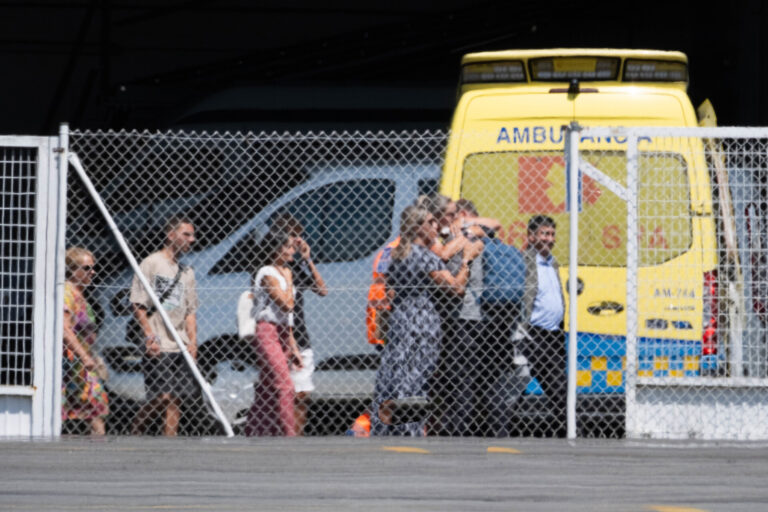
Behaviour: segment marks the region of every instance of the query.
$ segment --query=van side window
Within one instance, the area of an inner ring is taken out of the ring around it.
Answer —
[[[390,239],[395,195],[395,184],[392,180],[376,179],[364,179],[332,183],[303,194],[275,212],[273,216],[288,212],[304,226],[304,237],[312,248],[312,258],[317,263],[355,261],[371,254]],[[210,274],[222,274],[236,272],[252,272],[253,257],[258,242],[259,232],[267,229],[262,227],[251,232],[232,247],[211,269]]]

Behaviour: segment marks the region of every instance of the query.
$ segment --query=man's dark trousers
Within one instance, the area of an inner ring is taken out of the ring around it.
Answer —
[[[537,379],[546,397],[551,411],[555,416],[554,435],[558,437],[564,437],[567,429],[566,413],[567,395],[567,378],[566,374],[567,354],[567,346],[563,329],[549,330],[531,325],[528,329],[528,336],[523,351],[528,360],[531,376]]]

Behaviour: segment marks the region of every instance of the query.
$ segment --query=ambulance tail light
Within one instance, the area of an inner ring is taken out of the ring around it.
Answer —
[[[718,291],[717,275],[716,271],[710,271],[703,274],[703,324],[702,347],[702,355],[713,355],[717,354],[717,331],[718,303],[717,299]]]

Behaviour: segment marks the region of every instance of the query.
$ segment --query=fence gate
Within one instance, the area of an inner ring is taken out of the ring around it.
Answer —
[[[61,424],[60,403],[61,333],[56,321],[56,312],[61,310],[61,300],[56,283],[60,272],[58,247],[63,246],[63,203],[65,178],[57,172],[59,139],[55,137],[32,137],[0,136],[0,436],[44,436],[57,435]]]
[[[626,437],[721,439],[767,439],[768,431],[768,374],[764,301],[765,291],[765,257],[761,213],[765,208],[764,188],[768,131],[764,129],[713,128],[653,128],[609,129],[587,128],[579,134],[580,173],[600,183],[604,193],[592,203],[585,200],[579,217],[580,232],[579,277],[584,282],[579,306],[582,365],[612,366],[625,372]],[[585,260],[596,267],[585,269]],[[601,334],[583,334],[591,330]]]

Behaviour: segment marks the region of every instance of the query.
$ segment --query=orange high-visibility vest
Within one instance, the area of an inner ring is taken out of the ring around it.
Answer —
[[[378,311],[390,309],[390,307],[386,292],[385,274],[380,271],[380,265],[385,262],[388,266],[389,261],[381,262],[385,254],[388,260],[391,256],[391,251],[399,244],[400,238],[399,236],[378,252],[373,262],[372,283],[369,289],[368,298],[368,302],[366,310],[366,318],[367,336],[369,344],[384,344],[384,340],[376,338],[376,316]]]
[[[371,428],[370,415],[367,411],[362,414],[355,420],[353,424],[347,432],[347,434],[356,437],[369,437]]]

